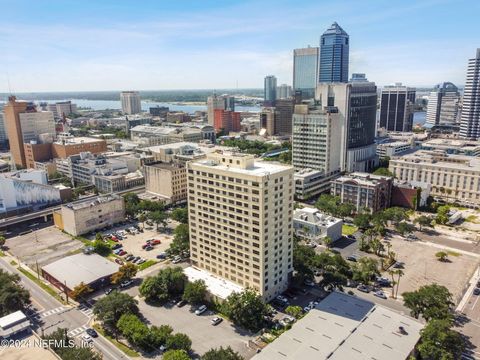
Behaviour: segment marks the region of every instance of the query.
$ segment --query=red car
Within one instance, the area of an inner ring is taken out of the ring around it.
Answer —
[[[122,250],[117,254],[120,256],[122,256],[126,254],[126,251]]]
[[[154,239],[156,240],[151,241],[151,245],[156,245],[161,244],[161,240],[157,239]]]
[[[122,260],[117,258],[116,257],[115,261],[117,264],[122,265],[124,264]]]
[[[111,240],[115,242],[119,242],[118,238],[114,236],[113,237],[112,235]]]
[[[150,246],[150,245],[151,244],[147,243],[142,245],[142,249],[144,249]]]

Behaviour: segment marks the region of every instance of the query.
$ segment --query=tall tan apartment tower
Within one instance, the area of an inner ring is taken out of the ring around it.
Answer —
[[[4,107],[5,124],[10,146],[10,150],[14,163],[18,166],[26,167],[26,162],[24,148],[23,137],[20,122],[20,114],[25,112],[29,104],[25,101],[17,101],[15,96],[10,96],[7,103]]]
[[[188,203],[190,231],[190,249],[192,265],[211,274],[228,280],[241,286],[255,289],[266,301],[286,290],[293,268],[292,262],[293,244],[292,236],[293,187],[293,167],[269,162],[256,161],[252,155],[225,152],[209,153],[205,159],[187,162]]]

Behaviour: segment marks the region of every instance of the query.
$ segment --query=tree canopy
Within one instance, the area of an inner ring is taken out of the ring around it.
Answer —
[[[201,360],[244,360],[244,359],[239,353],[234,351],[229,345],[228,347],[224,348],[223,347],[212,349],[206,352],[201,358]]]
[[[379,167],[373,173],[374,175],[387,176],[392,177],[395,175],[387,168],[383,167]]]
[[[172,219],[179,222],[184,224],[188,224],[188,208],[186,207],[184,208],[177,208],[172,211],[171,216]]]
[[[174,238],[168,250],[169,253],[175,255],[180,255],[185,252],[189,251],[190,246],[189,237],[189,228],[188,224],[184,224],[182,223],[175,228],[174,233]]]
[[[138,312],[137,301],[131,296],[125,293],[114,291],[106,296],[99,299],[95,304],[93,310],[94,313],[97,317],[103,323],[104,327],[114,330],[116,329],[116,325],[121,316],[128,313],[137,314]]]
[[[129,280],[135,277],[137,273],[138,269],[138,268],[135,264],[128,262],[127,262],[119,268],[119,270],[111,276],[111,282],[115,284],[121,283],[123,281]]]
[[[21,284],[21,280],[18,274],[12,274],[1,269],[0,270],[0,316],[4,316],[19,310],[24,310],[31,303],[29,291],[24,288]]]
[[[166,268],[159,271],[156,275],[145,278],[139,288],[140,294],[145,297],[146,301],[163,303],[172,297],[177,296],[183,293],[187,280],[187,279],[183,272],[182,268],[177,266],[172,268]]]
[[[421,315],[426,321],[437,319],[435,320],[451,319],[452,316],[451,311],[451,306],[454,304],[452,300],[452,295],[446,287],[436,284],[421,286],[418,290],[411,292],[406,292],[402,294],[405,306],[411,310],[411,315],[417,319]]]
[[[321,194],[315,205],[318,209],[324,212],[333,216],[344,218],[352,215],[356,210],[355,205],[348,203],[341,203],[340,197],[327,194]]]
[[[195,280],[195,281],[187,283],[184,290],[183,296],[182,298],[190,303],[195,304],[201,303],[205,298],[207,291],[207,286],[203,280]]]
[[[243,292],[239,293],[236,292],[231,294],[221,305],[224,313],[236,324],[244,328],[255,332],[261,329],[264,325],[264,316],[267,316],[268,309],[266,305],[259,294],[252,289],[247,288]]]
[[[188,360],[192,359],[190,357],[185,351],[181,350],[170,350],[166,352],[165,352],[162,357],[163,360]]]
[[[44,336],[43,339],[48,340],[53,340],[49,345],[50,349],[54,351],[61,359],[66,360],[100,360],[103,358],[102,355],[96,352],[90,347],[81,347],[77,346],[73,338],[70,338],[67,334],[68,329],[58,328],[53,332],[49,334]]]
[[[461,336],[458,332],[451,329],[451,321],[443,319],[445,320],[433,320],[428,323],[425,328],[421,330],[421,337],[420,342],[417,347],[422,359],[431,360],[435,360],[439,359],[446,360],[450,360],[461,359],[465,344]]]

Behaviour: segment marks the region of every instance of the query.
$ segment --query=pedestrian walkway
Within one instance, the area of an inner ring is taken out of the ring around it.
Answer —
[[[62,312],[68,308],[61,306],[44,312],[39,315],[36,315],[42,318],[44,318]]]
[[[84,325],[82,326],[77,328],[69,331],[67,334],[71,337],[76,337],[83,333],[88,327],[88,325]]]
[[[82,304],[77,307],[82,313],[88,317],[92,317],[93,315],[93,310],[90,308]]]

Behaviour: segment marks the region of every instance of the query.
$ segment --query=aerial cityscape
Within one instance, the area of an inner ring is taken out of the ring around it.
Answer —
[[[1,4],[6,16],[0,35],[0,234],[0,358],[7,360],[106,360],[127,359],[202,360],[315,360],[319,359],[434,360],[480,359],[480,48],[477,16],[480,5],[472,1],[426,0],[402,4],[385,1],[341,2],[196,2],[70,1],[34,2],[25,0]]]

